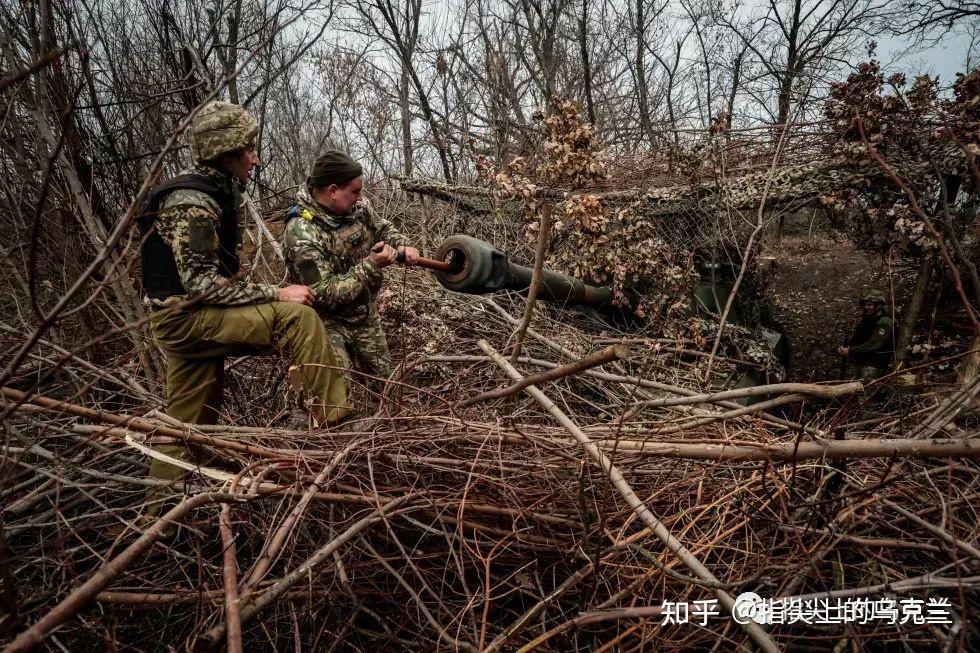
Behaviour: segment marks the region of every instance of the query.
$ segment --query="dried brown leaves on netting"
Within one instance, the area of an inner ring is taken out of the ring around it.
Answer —
[[[504,169],[491,176],[497,192],[502,197],[520,199],[523,203],[529,241],[537,241],[542,203],[549,200],[540,191],[558,189],[564,190],[564,198],[555,205],[546,264],[551,268],[598,285],[608,285],[614,290],[616,304],[632,309],[638,317],[649,318],[659,323],[685,308],[688,291],[695,278],[689,252],[665,242],[656,222],[646,218],[635,202],[620,207],[611,207],[598,195],[587,190],[608,179],[610,160],[596,139],[593,127],[582,122],[580,104],[562,98],[553,102],[550,113],[537,112],[534,119],[543,127],[542,145],[528,157],[515,158]]]
[[[902,178],[907,186],[928,209],[939,229],[961,234],[972,217],[972,211],[956,197],[962,188],[964,198],[974,196],[975,176],[967,159],[978,152],[978,71],[959,76],[950,99],[941,99],[938,79],[925,75],[917,76],[909,86],[904,75],[896,73],[886,79],[877,61],[863,63],[845,81],[833,84],[825,105],[825,114],[831,121],[832,137],[839,152],[856,161],[867,161],[869,145],[874,147]],[[885,175],[868,177],[865,184],[825,194],[821,199],[838,226],[842,227],[854,241],[867,250],[881,252],[903,252],[914,256],[938,246],[921,218],[913,213],[906,192]]]
[[[669,245],[660,238],[652,221],[644,217],[634,204],[609,212],[580,211],[579,207],[590,200],[572,201],[565,214],[555,222],[553,236],[557,246],[548,259],[549,266],[595,284],[612,286],[618,305],[631,307],[638,317],[649,318],[654,324],[663,324],[688,308],[688,292],[697,279],[689,253]]]
[[[504,196],[522,198],[532,212],[535,208],[533,203],[538,197],[538,190],[544,188],[560,188],[583,189],[608,177],[606,156],[596,141],[594,127],[581,121],[579,104],[569,99],[555,99],[549,108],[549,112],[537,111],[532,117],[541,130],[541,141],[535,151],[524,157],[517,157],[511,160],[502,171],[494,173],[482,161],[482,173],[493,178],[499,193]]]

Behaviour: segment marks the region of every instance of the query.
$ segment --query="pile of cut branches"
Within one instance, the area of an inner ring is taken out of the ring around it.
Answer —
[[[516,296],[485,298],[449,294],[420,271],[390,279],[381,301],[397,369],[369,411],[338,427],[306,433],[266,427],[285,388],[278,382],[265,406],[234,400],[223,426],[196,427],[175,423],[159,412],[163,399],[131,384],[121,371],[99,375],[72,357],[41,391],[23,376],[2,391],[8,444],[3,457],[2,628],[7,650],[50,649],[174,650],[187,648],[353,650],[387,646],[390,650],[559,651],[738,648],[838,650],[872,641],[919,650],[975,647],[976,590],[979,585],[976,405],[980,382],[913,395],[898,393],[885,379],[874,386],[787,384],[729,390],[742,361],[722,350],[709,367],[703,344],[638,332],[627,335],[596,318],[539,306],[515,369],[504,358],[524,300]],[[766,597],[906,599],[948,606],[949,622],[762,625],[731,618],[732,599],[747,591]],[[152,442],[161,435],[188,441],[198,461],[153,518],[146,499],[160,494],[146,474]],[[281,370],[273,361],[229,366],[236,397],[266,392]],[[685,602],[708,609],[683,624],[672,606]]]

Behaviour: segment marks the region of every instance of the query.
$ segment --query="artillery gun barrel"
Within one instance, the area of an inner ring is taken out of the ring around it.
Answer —
[[[532,269],[509,261],[505,254],[484,241],[466,235],[454,235],[445,240],[436,251],[435,259],[422,259],[419,264],[435,271],[440,284],[449,290],[473,294],[485,294],[503,290],[528,291],[533,273]],[[547,301],[571,304],[578,304],[598,308],[604,307],[612,302],[613,294],[610,288],[587,285],[578,279],[549,270],[544,270],[538,297]]]

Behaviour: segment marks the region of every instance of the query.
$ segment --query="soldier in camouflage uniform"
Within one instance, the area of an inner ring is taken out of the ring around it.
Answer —
[[[838,353],[843,357],[852,361],[857,368],[858,375],[865,384],[872,382],[888,373],[894,353],[894,325],[892,319],[883,312],[887,304],[883,299],[861,298],[858,303],[862,316],[850,338],[847,346],[838,347]]]
[[[188,129],[194,167],[156,188],[148,197],[140,218],[142,279],[149,306],[151,332],[167,355],[167,414],[180,421],[198,424],[216,424],[221,405],[224,357],[231,355],[276,352],[299,367],[307,395],[305,405],[315,424],[334,423],[349,411],[344,380],[332,344],[312,306],[313,292],[306,286],[295,285],[282,288],[243,279],[238,275],[241,234],[245,225],[242,191],[252,168],[260,162],[254,150],[258,124],[245,110],[231,103],[216,101],[204,106]],[[154,459],[149,472],[152,478],[178,480],[184,473],[179,467]],[[188,459],[188,450],[179,442],[156,449],[179,459]]]
[[[300,186],[296,204],[289,212],[283,238],[283,250],[291,281],[309,286],[315,294],[314,306],[322,317],[327,331],[349,370],[352,357],[360,371],[373,377],[386,378],[391,374],[391,361],[375,300],[383,278],[382,269],[398,259],[411,266],[418,261],[419,253],[391,223],[374,212],[366,200],[360,199],[363,182],[361,166],[343,152],[330,150],[317,159],[306,184]]]

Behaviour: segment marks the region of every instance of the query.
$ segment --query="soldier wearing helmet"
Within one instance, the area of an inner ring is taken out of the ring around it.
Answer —
[[[299,368],[306,393],[304,419],[308,416],[316,424],[335,423],[348,412],[345,384],[331,343],[312,305],[314,293],[304,284],[282,287],[250,281],[240,273],[239,252],[245,223],[243,191],[252,169],[260,163],[255,149],[258,124],[242,107],[218,100],[202,107],[190,125],[188,139],[194,166],[150,192],[140,216],[142,278],[153,336],[167,355],[167,414],[180,421],[198,424],[217,424],[222,396],[224,357],[246,353],[277,352]],[[150,471],[151,477],[174,480],[181,478],[183,469],[154,458]],[[171,443],[156,450],[179,459],[187,459],[189,453],[181,443]]]
[[[894,354],[894,325],[892,320],[884,311],[887,304],[883,299],[864,297],[858,301],[858,306],[861,310],[861,318],[854,330],[848,344],[837,349],[841,356],[851,360],[857,367],[862,381],[869,382],[884,375],[888,370]]]

